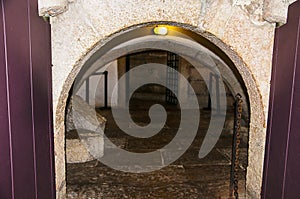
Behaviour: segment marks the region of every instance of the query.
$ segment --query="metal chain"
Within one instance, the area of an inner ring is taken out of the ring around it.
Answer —
[[[236,199],[238,199],[238,177],[239,159],[239,155],[240,149],[239,151],[240,139],[241,120],[242,116],[242,105],[243,101],[241,98],[243,97],[239,94],[238,93],[235,97],[235,111],[234,130],[233,149],[232,154],[233,152],[232,159],[232,169],[231,174],[230,193],[230,197],[232,197],[232,192],[233,192]]]

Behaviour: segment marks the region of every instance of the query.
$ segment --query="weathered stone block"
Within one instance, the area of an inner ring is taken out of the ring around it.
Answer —
[[[96,112],[96,110],[85,102],[83,99],[77,96],[73,96],[70,101],[66,118],[66,130],[69,131],[76,129],[80,139],[66,139],[66,143],[67,163],[73,163],[84,162],[96,159],[102,157],[104,152],[104,140],[103,135],[105,127],[106,119]]]
[[[68,0],[39,0],[38,3],[39,15],[42,16],[55,16],[64,12],[67,10]]]
[[[76,95],[72,97],[68,106],[66,120],[66,131],[70,131],[76,129],[83,129],[101,133],[102,132],[103,132],[105,127],[106,119],[96,112],[95,108],[92,107],[88,104],[80,97]]]
[[[104,141],[102,136],[100,135],[89,135],[84,138],[80,139],[67,139],[66,142],[66,155],[67,163],[78,163],[87,162],[102,157],[104,152]]]

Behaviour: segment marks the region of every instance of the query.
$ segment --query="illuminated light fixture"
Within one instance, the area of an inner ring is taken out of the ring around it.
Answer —
[[[168,31],[167,27],[163,26],[156,26],[153,30],[153,32],[157,35],[167,35]]]

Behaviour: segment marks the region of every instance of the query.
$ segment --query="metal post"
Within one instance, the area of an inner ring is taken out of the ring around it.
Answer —
[[[125,90],[126,94],[126,102],[130,103],[129,102],[129,91],[130,93],[129,84],[129,73],[127,73],[130,69],[130,55],[126,55],[126,65],[125,67],[127,75],[126,76],[126,86]]]
[[[220,95],[219,82],[220,76],[218,75],[213,75],[215,76],[216,84],[216,91],[217,105],[217,112],[219,115],[220,111]]]
[[[92,76],[100,75],[104,75],[104,108],[108,108],[108,71],[103,71],[105,72],[96,72],[91,75]],[[89,76],[86,81],[86,101],[89,102]]]
[[[89,105],[89,76],[86,80],[86,101]]]
[[[208,104],[207,109],[210,110],[211,110],[211,102],[212,88],[212,80],[213,82],[212,78],[213,74],[211,73],[210,72],[209,83],[209,91],[208,100]]]
[[[105,71],[103,72],[104,76],[104,104],[105,108],[108,108],[108,71]]]

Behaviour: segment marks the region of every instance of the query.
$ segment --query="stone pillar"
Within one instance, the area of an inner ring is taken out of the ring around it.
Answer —
[[[119,107],[125,108],[126,106],[126,104],[124,100],[120,100],[122,99],[126,99],[126,85],[124,84],[120,84],[118,88],[118,99],[117,103]],[[126,72],[126,58],[124,57],[122,57],[118,59],[118,64],[117,68],[118,74],[118,79],[120,79]]]
[[[180,79],[179,77],[178,84],[178,96],[183,102],[188,103],[188,85],[183,82],[180,81]],[[184,77],[188,79],[189,77],[189,68],[188,64],[184,59],[180,57],[179,62],[179,73],[184,76]]]
[[[55,16],[64,12],[67,10],[68,0],[38,0],[38,5],[39,15],[42,16]]]

